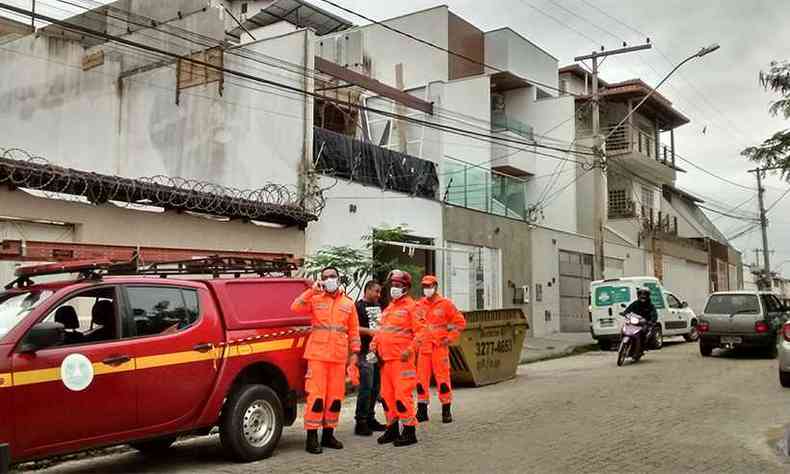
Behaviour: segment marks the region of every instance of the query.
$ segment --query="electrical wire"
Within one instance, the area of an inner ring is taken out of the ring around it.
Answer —
[[[371,18],[351,9],[345,7],[331,0],[318,0],[340,10],[363,19],[371,23],[415,41],[430,47],[460,58],[477,65],[499,72],[509,72],[499,68],[454,51],[448,49],[436,44],[413,35]],[[536,85],[562,93],[567,93],[555,86],[543,83],[529,78],[523,77],[522,79],[527,82]],[[583,97],[579,95],[570,93],[567,95],[573,95],[577,97]]]

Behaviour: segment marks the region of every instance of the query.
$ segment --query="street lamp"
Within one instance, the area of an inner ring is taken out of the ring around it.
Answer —
[[[611,137],[636,111],[641,106],[654,94],[661,85],[665,82],[682,66],[693,59],[702,57],[719,49],[721,47],[717,42],[702,48],[697,52],[685,59],[677,65],[641,100],[625,117],[622,121],[615,126],[605,138],[605,140]]]

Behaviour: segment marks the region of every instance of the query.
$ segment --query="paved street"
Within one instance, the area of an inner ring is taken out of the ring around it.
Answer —
[[[456,423],[443,427],[437,416],[419,431],[420,445],[410,448],[379,447],[372,438],[353,437],[348,403],[339,436],[346,444],[346,450],[312,457],[303,451],[303,432],[297,427],[287,429],[275,457],[256,464],[238,465],[223,461],[217,437],[181,442],[167,459],[148,460],[134,452],[60,464],[47,471],[61,474],[83,472],[221,472],[225,473],[270,472],[539,472],[646,472],[777,473],[790,471],[790,464],[783,464],[777,454],[776,443],[790,419],[790,391],[778,387],[775,361],[727,354],[703,360],[694,344],[670,344],[660,353],[650,353],[641,363],[617,369],[614,353],[590,352],[583,355],[522,366],[516,379],[489,387],[460,390],[457,395]]]

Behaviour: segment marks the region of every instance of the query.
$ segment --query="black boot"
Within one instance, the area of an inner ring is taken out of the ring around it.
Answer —
[[[324,428],[322,433],[321,446],[332,449],[343,449],[343,444],[334,437],[334,428]]]
[[[428,410],[428,404],[426,403],[418,403],[417,416],[416,414],[417,421],[422,423],[423,422],[429,421]]]
[[[384,434],[377,439],[378,444],[386,444],[391,443],[399,439],[400,435],[399,425],[396,420],[392,425],[388,426]]]
[[[387,429],[386,425],[384,425],[378,422],[375,418],[372,418],[367,421],[367,424],[371,431],[376,432],[383,432]]]
[[[307,430],[306,449],[307,452],[313,454],[321,454],[322,450],[321,446],[318,440],[317,430]]]
[[[417,443],[418,441],[416,437],[416,426],[404,426],[403,433],[398,439],[394,441],[394,446],[400,447],[412,445]]]
[[[451,405],[452,404],[448,403],[442,405],[442,422],[445,423],[452,423],[453,420],[451,410]]]
[[[364,420],[357,420],[355,427],[355,432],[354,430],[355,435],[364,436],[373,436],[373,431],[369,425],[368,421]]]

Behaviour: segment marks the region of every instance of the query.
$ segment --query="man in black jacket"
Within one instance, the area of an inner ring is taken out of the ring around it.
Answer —
[[[637,289],[637,299],[626,308],[623,314],[627,314],[632,313],[642,317],[648,322],[645,333],[643,331],[642,344],[646,344],[648,333],[652,336],[653,328],[658,319],[657,309],[652,302],[650,289],[644,287]]]
[[[374,431],[383,431],[387,428],[375,419],[375,407],[379,396],[380,386],[380,376],[378,364],[372,364],[365,359],[369,351],[369,346],[376,329],[381,309],[380,299],[382,286],[379,282],[372,280],[365,284],[363,298],[356,303],[356,309],[358,315],[362,345],[358,362],[360,373],[360,384],[357,397],[355,434],[362,436],[371,436]]]

